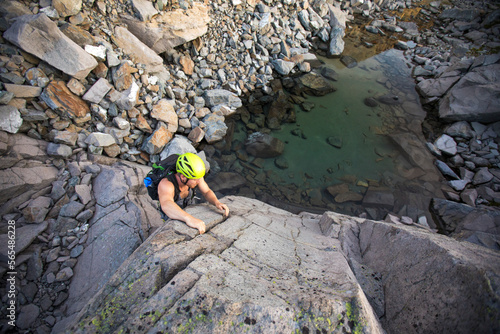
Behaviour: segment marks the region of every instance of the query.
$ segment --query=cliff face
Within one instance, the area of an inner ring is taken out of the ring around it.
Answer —
[[[190,208],[189,212],[208,222],[209,231],[201,236],[178,221],[168,221],[144,242],[122,265],[104,286],[72,321],[65,331],[69,333],[174,332],[192,332],[196,333],[246,331],[255,333],[311,331],[359,333],[383,333],[381,325],[390,333],[412,332],[433,333],[455,332],[462,333],[473,331],[492,333],[498,331],[498,293],[500,254],[466,243],[461,243],[440,235],[410,227],[354,218],[329,212],[322,215],[303,214],[295,215],[255,200],[241,197],[225,197],[222,201],[231,208],[231,216],[225,220],[209,206],[201,205]]]

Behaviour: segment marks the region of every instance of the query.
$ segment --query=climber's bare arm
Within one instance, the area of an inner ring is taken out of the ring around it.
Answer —
[[[173,184],[167,179],[163,179],[158,186],[158,194],[162,211],[166,214],[169,218],[179,220],[184,222],[190,227],[198,229],[201,234],[205,233],[206,227],[205,223],[201,220],[192,216],[181,208],[174,202],[175,188]]]

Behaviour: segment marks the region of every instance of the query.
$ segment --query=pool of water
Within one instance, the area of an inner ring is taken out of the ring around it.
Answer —
[[[336,92],[321,97],[309,96],[305,100],[315,106],[308,112],[296,105],[296,123],[284,123],[279,130],[273,130],[269,134],[285,142],[285,151],[279,158],[260,159],[257,165],[249,161],[232,163],[232,170],[244,175],[252,185],[252,190],[257,198],[282,201],[303,207],[321,207],[351,214],[358,214],[365,210],[362,198],[337,204],[327,190],[330,185],[347,184],[349,191],[364,196],[370,187],[384,187],[392,191],[395,199],[393,207],[372,209],[372,216],[384,216],[388,212],[396,211],[404,214],[409,206],[419,207],[414,212],[426,211],[427,200],[414,199],[423,195],[430,198],[438,187],[430,184],[428,177],[419,178],[423,173],[416,175],[407,171],[420,167],[411,164],[398,144],[389,138],[393,133],[413,133],[423,139],[420,126],[426,115],[420,104],[408,60],[402,51],[391,49],[359,62],[357,66],[348,69],[339,59],[322,58],[324,65],[334,69],[339,77],[335,83]],[[236,126],[233,140],[243,142],[250,133],[241,121]],[[367,97],[377,101],[376,106],[369,106],[364,102]]]

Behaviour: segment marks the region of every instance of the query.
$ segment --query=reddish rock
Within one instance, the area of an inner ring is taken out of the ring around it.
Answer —
[[[51,81],[41,94],[41,97],[46,104],[53,110],[59,110],[62,114],[72,118],[82,118],[91,112],[86,102],[79,97],[73,94],[66,86],[65,82],[61,81]]]

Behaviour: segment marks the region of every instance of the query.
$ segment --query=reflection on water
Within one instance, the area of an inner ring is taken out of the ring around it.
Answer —
[[[401,51],[389,50],[360,62],[355,68],[347,68],[337,59],[322,59],[326,65],[338,72],[338,80],[335,84],[337,91],[324,97],[307,97],[307,102],[315,104],[309,112],[296,107],[296,123],[283,124],[280,130],[273,130],[270,134],[286,143],[283,155],[278,159],[262,159],[233,162],[230,169],[244,175],[251,183],[252,192],[258,198],[276,205],[276,200],[302,207],[316,207],[356,215],[366,212],[373,218],[382,219],[390,211],[416,219],[419,215],[427,215],[428,199],[439,192],[438,177],[433,175],[431,158],[428,152],[418,152],[426,147],[421,143],[414,145],[412,139],[422,138],[420,125],[425,116],[418,99],[408,62]],[[232,143],[242,143],[249,133],[241,122],[236,127]],[[397,140],[390,138],[393,134],[403,134]],[[234,146],[241,151],[241,144]],[[372,103],[364,103],[368,97]]]

